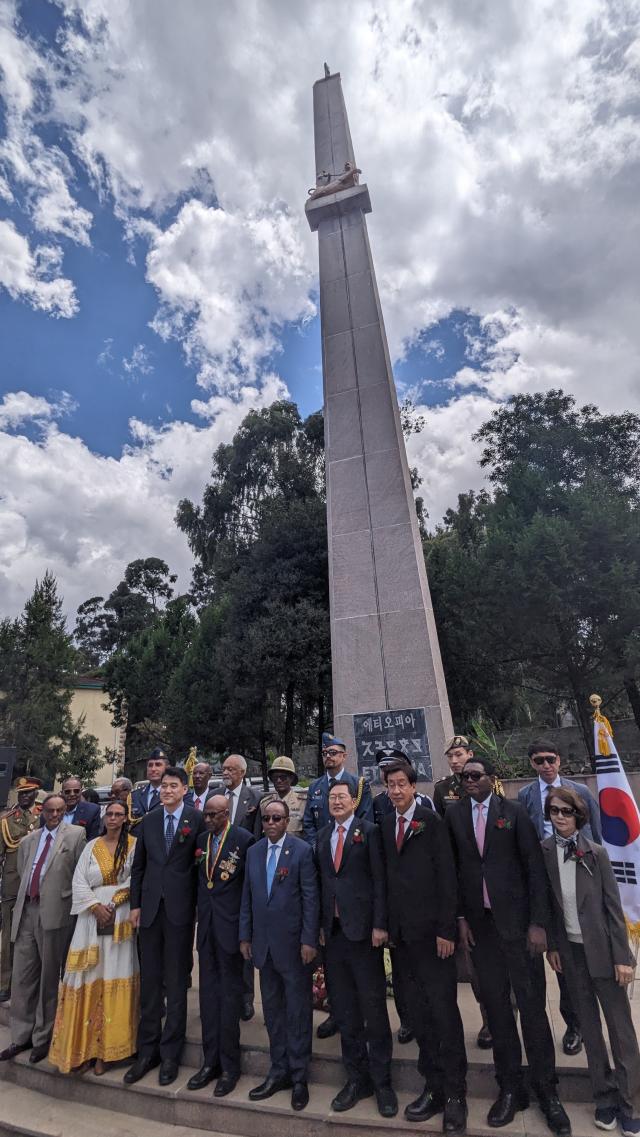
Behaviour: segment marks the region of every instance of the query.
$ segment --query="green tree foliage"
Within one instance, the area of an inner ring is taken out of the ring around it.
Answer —
[[[22,615],[14,621],[4,620],[0,626],[0,688],[3,694],[0,704],[0,730],[4,743],[17,747],[19,772],[29,772],[49,782],[60,767],[73,727],[70,711],[75,655],[70,636],[66,632],[61,599],[58,595],[55,578],[47,571],[26,603]]]
[[[72,725],[66,744],[65,750],[60,757],[57,770],[59,779],[72,775],[79,777],[86,788],[95,785],[95,776],[103,764],[104,758],[99,748],[99,740],[93,735],[85,732],[86,715],[82,714]]]
[[[534,711],[551,722],[560,699],[568,700],[590,745],[589,694],[598,687],[610,701],[626,691],[639,724],[634,698],[638,690],[640,607],[640,419],[634,415],[601,415],[593,405],[577,410],[573,399],[557,390],[541,394],[518,396],[493,414],[476,436],[485,444],[481,460],[494,492],[460,495],[458,506],[424,543],[452,703],[458,716],[466,721],[479,712],[500,726],[516,725]]]
[[[249,413],[231,443],[217,448],[212,473],[200,507],[183,500],[176,518],[195,556],[194,596],[202,612],[197,634],[170,686],[169,730],[184,746],[194,744],[206,750],[235,746],[265,761],[269,745],[290,754],[293,742],[315,737],[326,720],[330,696],[328,586],[323,464],[324,450],[322,415],[316,413],[303,422],[294,403],[277,402],[268,409]]]

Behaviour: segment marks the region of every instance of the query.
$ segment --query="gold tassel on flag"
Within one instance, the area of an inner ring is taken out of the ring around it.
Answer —
[[[197,747],[194,746],[190,748],[187,759],[185,760],[184,767],[185,770],[188,775],[189,783],[189,788],[193,790],[193,770],[197,762]]]

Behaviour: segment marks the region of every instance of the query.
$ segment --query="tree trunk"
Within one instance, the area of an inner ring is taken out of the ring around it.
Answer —
[[[623,680],[625,689],[631,708],[634,720],[640,730],[640,689],[634,675],[625,675]]]
[[[295,685],[292,680],[287,686],[285,695],[286,705],[284,739],[284,754],[291,757],[293,749],[294,721],[294,701]]]

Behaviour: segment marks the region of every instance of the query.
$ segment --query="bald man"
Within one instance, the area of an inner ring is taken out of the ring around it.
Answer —
[[[199,956],[199,995],[204,1059],[202,1067],[188,1082],[187,1089],[199,1090],[217,1077],[214,1096],[221,1098],[233,1090],[240,1076],[240,1020],[243,1007],[243,959],[240,953],[238,925],[247,849],[254,844],[254,838],[246,829],[230,823],[229,799],[221,794],[213,794],[205,803],[203,811],[206,833],[202,835],[196,855],[198,862],[198,910],[197,945]]]

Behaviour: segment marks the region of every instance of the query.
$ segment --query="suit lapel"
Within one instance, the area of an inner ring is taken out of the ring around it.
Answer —
[[[473,804],[471,799],[467,797],[464,801],[461,820],[471,846],[479,860],[480,856],[477,844],[474,826]]]
[[[538,833],[544,833],[544,818],[539,780],[531,784],[532,803],[534,816],[535,820],[534,823]]]
[[[552,846],[547,846],[546,842],[542,845],[542,849],[552,890],[561,910],[563,906],[563,903],[557,855],[557,847],[554,839]]]
[[[485,836],[483,855],[483,859],[485,858],[492,839],[501,808],[501,802],[497,795],[492,794],[490,799],[486,817]]]
[[[336,876],[342,871],[349,853],[353,844],[353,832],[359,828],[354,815],[354,818],[347,832],[344,842],[342,857],[340,867]]]

